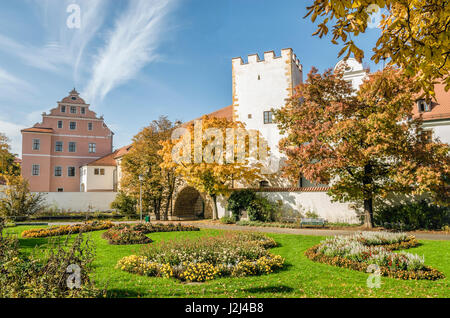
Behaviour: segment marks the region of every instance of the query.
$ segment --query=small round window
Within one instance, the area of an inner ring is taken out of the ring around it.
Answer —
[[[74,100],[78,99],[75,97],[70,98],[73,100]]]

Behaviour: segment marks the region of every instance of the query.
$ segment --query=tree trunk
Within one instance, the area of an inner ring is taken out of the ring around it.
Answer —
[[[364,204],[365,222],[365,227],[370,229],[374,227],[373,220],[373,203],[372,199],[366,199],[365,201],[364,199]]]
[[[213,201],[213,220],[218,220],[218,216],[217,201],[217,196],[215,195],[211,195],[211,197]]]
[[[372,176],[373,168],[372,164],[370,162],[364,166],[363,188],[364,200],[365,225],[365,227],[369,229],[373,228],[373,190],[372,186],[373,184],[373,180]]]

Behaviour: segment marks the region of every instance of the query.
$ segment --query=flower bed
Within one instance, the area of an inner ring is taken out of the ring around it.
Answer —
[[[100,221],[92,221],[81,224],[67,225],[46,228],[26,230],[21,233],[22,237],[27,238],[40,238],[45,237],[58,236],[70,234],[74,234],[82,232],[88,232],[100,230],[104,230],[113,227],[114,223],[107,221],[106,222]]]
[[[114,229],[120,229],[127,228],[134,231],[139,231],[145,234],[160,232],[188,231],[199,231],[199,228],[191,225],[182,225],[181,223],[175,224],[171,223],[167,224],[157,223],[145,223],[131,224],[121,223],[114,226]]]
[[[194,281],[201,282],[213,279],[220,276],[231,276],[238,277],[252,275],[268,274],[283,266],[284,260],[281,256],[269,253],[267,249],[276,246],[276,242],[272,239],[261,234],[253,233],[227,233],[220,236],[186,240],[172,240],[144,247],[138,255],[131,255],[120,260],[116,267],[120,269],[132,273],[149,276],[172,277],[185,281]]]
[[[104,233],[103,233],[102,237],[108,240],[109,244],[117,245],[140,244],[145,244],[150,243],[153,241],[144,234],[160,232],[187,231],[197,231],[200,229],[194,226],[177,224],[155,224],[147,223],[129,224],[121,223],[114,226]]]
[[[334,238],[325,240],[320,244],[309,249],[304,253],[308,258],[314,261],[341,267],[349,268],[360,271],[366,271],[369,264],[375,264],[379,266],[381,275],[395,278],[406,279],[422,279],[435,280],[445,277],[439,271],[424,265],[424,258],[414,254],[403,252],[395,253],[391,250],[410,248],[419,244],[415,237],[402,233],[370,232],[363,232],[350,236],[338,236]]]
[[[108,240],[109,244],[116,245],[140,244],[152,243],[152,240],[146,236],[143,232],[130,229],[126,227],[121,229],[115,228],[114,227],[103,233],[102,237]]]

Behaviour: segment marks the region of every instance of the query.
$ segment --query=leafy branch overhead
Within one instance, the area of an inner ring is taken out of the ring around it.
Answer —
[[[379,26],[381,34],[373,50],[372,60],[377,63],[383,59],[389,59],[390,65],[396,65],[404,69],[407,76],[414,77],[427,95],[434,95],[434,83],[442,80],[446,85],[446,90],[450,89],[450,1],[446,0],[316,0],[307,9],[306,17],[310,16],[312,23],[316,22],[319,17],[323,18],[318,24],[318,28],[314,34],[321,38],[329,33],[330,24],[332,36],[331,42],[335,44],[344,43],[339,55],[349,57],[352,53],[360,63],[364,57],[364,53],[355,43],[355,37],[367,31],[371,8],[383,10]]]

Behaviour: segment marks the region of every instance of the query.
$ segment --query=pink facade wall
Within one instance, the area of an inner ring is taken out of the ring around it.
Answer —
[[[31,190],[37,192],[57,192],[60,187],[65,192],[80,192],[80,167],[108,154],[113,151],[113,134],[105,124],[103,118],[98,118],[94,112],[89,110],[89,105],[85,104],[76,91],[72,91],[70,95],[59,102],[57,107],[51,110],[49,114],[43,114],[42,122],[37,124],[33,127],[22,131],[22,175],[29,181]],[[40,176],[32,176],[32,165],[40,165]],[[33,150],[33,139],[40,139],[40,150]],[[75,167],[75,177],[68,177],[68,167]],[[59,165],[62,169],[62,177],[55,176],[55,169]],[[75,152],[69,152],[69,142],[76,142]],[[89,152],[89,143],[93,143],[97,146],[95,153]],[[56,142],[63,142],[62,151],[56,151]],[[70,122],[76,122],[76,130],[70,130]],[[76,114],[71,113],[70,107],[76,107]],[[62,128],[58,128],[58,121],[62,121]],[[92,123],[92,130],[88,130],[88,123]],[[66,112],[61,111],[63,106],[67,107]],[[81,114],[81,107],[85,108],[85,113]],[[46,128],[41,132],[42,128]]]

